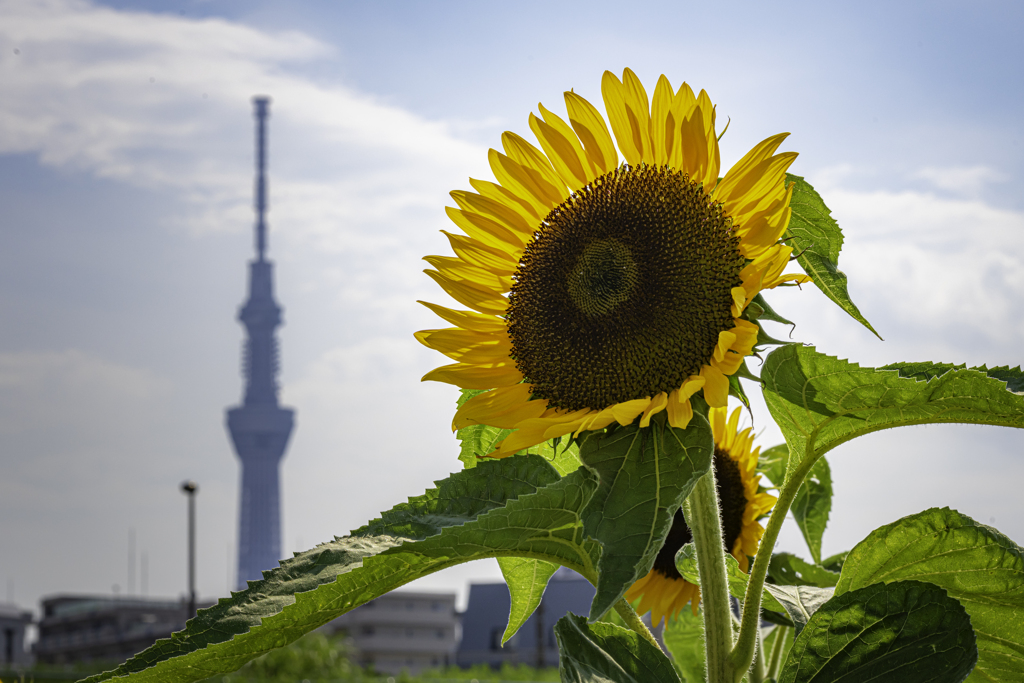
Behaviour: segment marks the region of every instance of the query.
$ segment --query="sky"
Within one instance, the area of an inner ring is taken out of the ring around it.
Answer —
[[[282,468],[283,550],[289,554],[344,533],[460,468],[450,424],[457,390],[418,378],[446,360],[416,343],[412,332],[440,325],[416,299],[445,302],[420,257],[446,253],[448,191],[468,188],[468,177],[491,179],[485,156],[506,129],[528,135],[527,118],[540,102],[560,113],[562,92],[571,89],[599,105],[601,74],[631,67],[651,90],[659,75],[707,89],[729,131],[721,142],[724,168],[769,134],[790,131],[783,148],[801,153],[792,169],[818,188],[847,236],[839,266],[849,275],[851,296],[886,341],[875,338],[810,287],[773,292],[769,302],[797,324],[792,338],[868,366],[913,359],[1018,366],[1024,337],[1024,151],[1024,7],[1014,2],[709,3],[669,2],[605,3],[353,2],[0,0],[0,443],[0,598],[37,610],[40,597],[59,593],[142,594],[177,598],[186,590],[186,500],[177,487],[185,478],[198,481],[198,588],[203,600],[226,595],[233,582],[239,469],[224,426],[224,410],[241,400],[239,306],[245,298],[246,264],[252,255],[253,94],[269,94],[270,254],[286,325],[280,330],[282,403],[297,410],[296,427]],[[835,497],[824,553],[847,550],[874,528],[929,507],[949,505],[1024,542],[1019,484],[1024,478],[1024,434],[1000,428],[930,426],[876,433],[831,452]],[[463,591],[467,581],[498,578],[493,559],[456,568],[417,582],[417,589]],[[752,386],[754,424],[765,447],[782,440]],[[780,549],[809,554],[792,524],[780,539]],[[129,563],[129,535],[136,538],[136,562]]]

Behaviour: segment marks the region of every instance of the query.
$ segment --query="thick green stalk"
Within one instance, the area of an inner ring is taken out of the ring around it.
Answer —
[[[738,683],[752,662],[760,620],[761,598],[766,575],[772,552],[785,518],[804,479],[818,458],[806,456],[779,492],[778,500],[773,510],[763,536],[751,570],[744,599],[740,629],[734,646],[728,657],[729,661],[737,675],[731,683]]]
[[[629,603],[624,598],[620,598],[614,605],[616,611],[628,627],[643,637],[660,650],[662,648],[651,632],[643,622]]]
[[[706,645],[707,683],[733,683],[733,670],[727,659],[733,644],[733,630],[728,587],[718,499],[713,467],[707,473],[698,480],[685,504],[685,516],[692,533],[696,552],[704,619]]]

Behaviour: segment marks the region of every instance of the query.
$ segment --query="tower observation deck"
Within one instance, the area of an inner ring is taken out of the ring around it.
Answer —
[[[256,121],[255,245],[256,257],[249,265],[249,298],[239,311],[238,318],[246,330],[242,364],[245,387],[242,406],[227,409],[226,422],[235,450],[242,466],[237,561],[237,588],[244,588],[247,580],[262,579],[262,571],[276,566],[281,557],[279,465],[287,446],[294,424],[294,410],[279,406],[277,378],[279,366],[276,330],[282,323],[282,310],[273,297],[273,264],[266,259],[267,243],[266,213],[267,209],[266,173],[266,123],[269,113],[270,98],[258,97],[253,99]]]

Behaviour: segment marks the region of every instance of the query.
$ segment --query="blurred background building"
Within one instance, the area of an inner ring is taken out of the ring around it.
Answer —
[[[324,629],[330,633],[345,632],[354,648],[356,663],[381,673],[397,674],[404,670],[415,675],[425,669],[454,665],[459,631],[454,593],[426,593],[406,591],[394,591],[361,606],[330,622]]]
[[[7,668],[13,668],[29,665],[32,660],[31,655],[25,648],[27,627],[32,623],[32,612],[23,610],[11,603],[0,603],[0,634],[2,638],[0,645],[0,667]]]
[[[467,608],[462,617],[462,634],[455,661],[461,668],[483,663],[497,668],[506,663],[543,667],[557,667],[559,658],[553,630],[556,622],[568,612],[587,616],[596,589],[579,574],[563,567],[552,576],[539,607],[518,632],[502,647],[501,640],[507,625],[511,604],[509,591],[505,582],[471,583]]]
[[[190,611],[187,598],[178,601],[127,597],[76,595],[56,595],[42,599],[41,617],[37,624],[38,638],[33,647],[36,663],[44,665],[64,665],[91,662],[106,662],[118,664],[184,627]],[[210,602],[199,607],[209,607]]]

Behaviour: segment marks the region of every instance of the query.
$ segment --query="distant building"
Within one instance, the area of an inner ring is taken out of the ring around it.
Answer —
[[[42,616],[38,624],[38,641],[33,645],[37,663],[56,665],[93,661],[122,662],[154,644],[157,639],[169,637],[171,633],[183,629],[188,615],[188,601],[159,600],[138,598],[119,598],[104,596],[59,595],[42,599]]]
[[[32,665],[32,654],[25,649],[25,641],[26,629],[32,622],[32,612],[19,609],[15,604],[0,604],[0,669],[12,669]]]
[[[455,664],[458,617],[455,610],[455,594],[395,591],[386,594],[347,613],[329,623],[324,629],[331,633],[346,632],[355,650],[357,663],[381,673],[395,675],[405,670],[414,675],[422,670]]]
[[[588,615],[595,592],[594,586],[577,573],[561,567],[550,580],[540,606],[516,634],[502,648],[501,639],[507,625],[510,608],[510,597],[507,585],[501,582],[471,584],[467,608],[462,617],[462,635],[455,661],[461,668],[483,663],[496,668],[506,662],[541,667],[558,667],[558,652],[553,630],[556,622],[569,611],[579,615]]]

